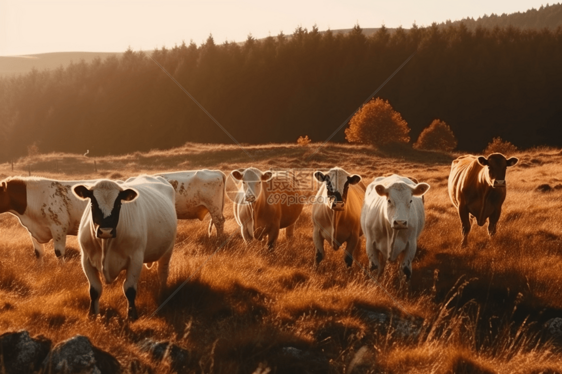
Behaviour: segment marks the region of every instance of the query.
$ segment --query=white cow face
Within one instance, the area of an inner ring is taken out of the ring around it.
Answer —
[[[73,191],[77,197],[84,200],[89,199],[91,202],[91,207],[92,221],[95,227],[96,237],[103,239],[114,238],[117,236],[116,228],[118,224],[120,211],[123,202],[132,202],[137,198],[138,192],[133,189],[124,189],[115,182],[108,180],[102,180],[91,186],[79,185],[73,186]]]
[[[430,186],[425,183],[420,183],[415,186],[412,186],[405,183],[396,183],[388,187],[380,184],[375,185],[375,190],[379,196],[383,197],[387,200],[384,206],[385,216],[393,229],[399,230],[408,228],[408,221],[410,213],[410,209],[412,202],[412,196],[421,197],[429,190]]]
[[[504,155],[500,153],[494,153],[489,155],[487,159],[485,157],[481,156],[477,158],[478,163],[483,166],[487,166],[487,175],[488,183],[495,188],[506,188],[506,181],[505,179],[507,168],[517,164],[518,160],[517,158],[513,157],[507,160]]]
[[[259,170],[255,168],[250,168],[246,169],[242,169],[234,170],[230,173],[234,179],[242,182],[242,186],[244,196],[243,201],[247,203],[252,203],[258,200],[262,191],[264,187],[264,183],[266,183],[273,178],[273,173],[269,171],[264,173]]]
[[[332,168],[329,172],[325,174],[320,171],[313,172],[314,177],[320,182],[326,184],[327,196],[325,203],[331,209],[335,211],[340,211],[344,210],[349,186],[359,183],[362,178],[358,175],[351,175],[341,168]]]

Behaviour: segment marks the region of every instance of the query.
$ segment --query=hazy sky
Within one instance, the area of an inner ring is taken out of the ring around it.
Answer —
[[[468,17],[476,18],[483,15],[509,13],[540,7],[545,2],[537,0],[356,0],[337,1],[331,0],[298,1],[290,0],[280,1],[258,0],[227,1],[207,0],[196,1],[148,0],[144,1],[122,0],[100,1],[84,0],[37,1],[19,0],[0,0],[0,56],[65,51],[96,51],[103,52],[124,51],[130,46],[133,50],[169,47],[192,40],[199,45],[212,33],[216,43],[227,41],[244,41],[251,32],[256,39],[280,33],[291,34],[297,26],[309,29],[316,24],[320,30],[351,28],[357,23],[364,28],[379,27],[382,23],[389,27],[402,26],[407,29],[415,22],[420,26]]]

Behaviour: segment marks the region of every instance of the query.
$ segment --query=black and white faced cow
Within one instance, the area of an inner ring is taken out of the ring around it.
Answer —
[[[43,245],[51,240],[54,240],[54,250],[57,257],[65,255],[66,235],[77,235],[80,220],[87,203],[74,195],[70,190],[74,185],[85,183],[93,183],[93,181],[64,181],[33,177],[11,177],[1,181],[0,192],[0,213],[8,212],[16,216],[20,222],[28,231],[33,244],[36,257],[41,258],[44,253]]]
[[[361,215],[361,224],[366,240],[366,250],[371,266],[371,270],[378,269],[378,277],[382,274],[387,261],[395,262],[401,252],[405,252],[401,267],[408,281],[412,272],[412,261],[417,250],[417,240],[424,227],[425,221],[425,212],[422,197],[431,187],[426,183],[415,183],[411,179],[397,175],[386,177],[377,177],[367,188]]]
[[[128,301],[128,317],[135,320],[138,316],[135,304],[138,280],[144,263],[158,262],[158,271],[160,282],[160,292],[165,288],[169,269],[169,263],[175,241],[177,226],[175,206],[175,191],[163,177],[141,176],[119,183],[109,180],[100,180],[91,185],[77,185],[72,189],[79,198],[90,201],[81,219],[78,237],[82,255],[82,266],[90,285],[90,314],[99,314],[99,301],[102,291],[101,275],[106,284],[111,284],[122,270],[126,270],[126,279],[123,285],[123,290]]]
[[[341,168],[335,167],[325,174],[317,170],[313,175],[321,184],[315,198],[312,210],[313,230],[313,239],[316,250],[316,264],[320,263],[324,257],[324,240],[328,241],[335,251],[343,244],[346,243],[346,250],[345,261],[348,267],[353,264],[353,253],[360,244],[360,237],[362,233],[360,222],[362,204],[365,194],[365,186],[359,175],[351,175]]]

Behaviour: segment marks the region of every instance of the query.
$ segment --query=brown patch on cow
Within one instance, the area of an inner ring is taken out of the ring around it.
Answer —
[[[178,183],[178,181],[176,180],[169,180],[170,185],[171,184],[175,191],[177,191]]]
[[[1,192],[0,193],[2,196],[2,202],[0,207],[2,212],[13,210],[22,216],[25,212],[27,207],[27,190],[26,186],[25,181],[18,179],[12,179],[2,182]]]
[[[202,221],[204,218],[209,212],[209,210],[204,206],[199,206],[198,205],[196,214],[199,220]]]

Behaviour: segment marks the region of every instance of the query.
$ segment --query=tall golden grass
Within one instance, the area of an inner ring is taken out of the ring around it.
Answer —
[[[376,176],[396,172],[429,183],[432,188],[426,196],[426,227],[420,238],[409,286],[400,281],[397,268],[389,265],[379,285],[365,270],[368,266],[364,242],[351,269],[346,269],[342,251],[327,250],[324,262],[315,270],[310,206],[306,206],[297,223],[294,239],[288,242],[282,234],[274,252],[268,252],[260,242],[244,246],[229,203],[225,207],[225,232],[233,238],[217,251],[222,242],[206,234],[207,222],[180,221],[166,294],[158,295],[156,269],[144,269],[139,282],[137,302],[140,319],[134,323],[126,320],[126,300],[122,292],[123,273],[115,283],[105,287],[100,302],[100,316],[92,320],[87,317],[89,298],[87,282],[80,265],[80,255],[75,237],[69,237],[66,262],[58,262],[49,243],[44,261],[35,261],[29,236],[12,215],[0,215],[0,332],[25,329],[32,335],[42,334],[56,343],[78,334],[87,335],[95,345],[114,354],[128,373],[135,366],[138,372],[173,372],[166,362],[154,362],[138,345],[144,338],[171,341],[191,352],[187,372],[222,373],[294,373],[303,372],[374,373],[521,373],[562,372],[562,351],[540,334],[545,320],[562,314],[562,189],[553,188],[562,182],[562,151],[544,148],[518,152],[519,164],[507,171],[508,192],[496,237],[488,238],[485,228],[472,228],[468,248],[460,249],[460,222],[446,192],[450,163],[457,155],[422,151],[376,150],[369,147],[330,144],[315,154],[315,143],[307,147],[283,144],[238,147],[223,145],[188,144],[181,148],[93,159],[77,155],[50,154],[21,159],[14,164],[0,164],[0,176],[29,174],[61,179],[124,178],[143,173],[206,168],[219,169],[227,173],[236,168],[254,166],[263,170],[271,168],[330,168],[336,165],[362,176],[367,184]],[[150,317],[160,304],[185,282],[184,286],[154,317]],[[535,189],[544,183],[553,187],[549,193]],[[298,348],[299,355],[288,355],[286,347]],[[376,319],[384,315],[388,319],[381,325]]]

